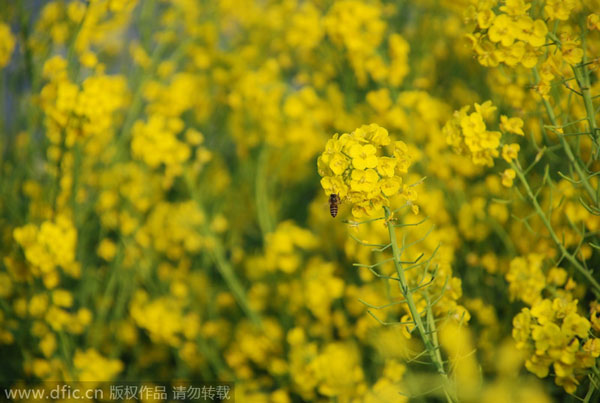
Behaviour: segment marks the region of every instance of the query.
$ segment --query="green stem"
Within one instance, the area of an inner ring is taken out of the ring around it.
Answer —
[[[233,268],[226,256],[223,246],[218,237],[214,234],[210,228],[210,223],[206,219],[202,228],[203,235],[208,238],[214,240],[214,244],[209,251],[211,257],[221,275],[241,308],[253,323],[260,326],[261,323],[259,315],[250,307],[245,291],[241,283],[237,277]],[[202,200],[189,171],[185,176],[186,183],[193,200],[197,203],[198,208],[206,215]]]
[[[69,375],[73,377],[74,373],[72,361],[73,353],[71,349],[69,336],[65,333],[63,329],[62,329],[57,332],[60,346],[60,353],[62,354],[64,362],[66,363],[66,370]]]
[[[584,52],[580,69],[580,75],[578,76],[576,67],[572,67],[581,91],[585,106],[589,129],[593,140],[596,146],[596,158],[600,151],[598,141],[598,130],[595,118],[595,110],[593,104],[591,92],[591,84],[589,75],[589,71],[587,67],[586,42],[586,37],[584,32],[583,39],[582,48]]]
[[[569,253],[556,234],[549,219],[540,205],[530,187],[525,176],[524,175],[520,166],[512,161],[511,165],[525,188],[526,192],[532,203],[538,215],[548,230],[552,239],[559,249],[562,254],[589,282],[593,286],[592,290],[596,296],[600,296],[600,285],[589,271],[585,269],[579,261],[570,253]]]
[[[450,384],[447,373],[446,373],[441,355],[439,351],[439,346],[436,346],[437,338],[433,341],[432,334],[427,332],[422,319],[414,301],[413,295],[405,276],[401,261],[401,252],[398,245],[394,226],[388,224],[388,229],[393,255],[395,267],[398,274],[400,290],[405,299],[414,322],[428,353],[438,372],[443,379],[443,384],[446,397],[448,402],[452,402],[456,401],[450,396]],[[392,217],[388,207],[384,207],[386,223]]]
[[[257,214],[259,223],[263,237],[267,234],[273,231],[273,221],[269,210],[268,201],[267,178],[266,170],[268,161],[268,149],[266,145],[264,145],[261,150],[258,158],[256,175],[255,194],[257,210]]]
[[[588,391],[586,394],[586,395],[582,401],[584,403],[589,403],[590,400],[595,390],[594,383],[590,375],[590,382],[589,384]]]
[[[588,180],[587,176],[580,165],[578,160],[575,157],[569,143],[567,141],[563,135],[559,135],[560,142],[571,164],[576,170],[580,180],[588,194],[597,204],[596,193]],[[553,110],[549,102],[546,98],[542,97],[542,100],[548,116],[553,126],[559,127]],[[540,77],[536,68],[533,70],[536,83],[539,83]]]
[[[592,369],[593,374],[588,375],[590,383],[587,394],[586,395],[583,400],[584,403],[585,403],[589,402],[595,391],[597,390],[595,386],[600,380],[600,373],[597,367],[595,365]]]

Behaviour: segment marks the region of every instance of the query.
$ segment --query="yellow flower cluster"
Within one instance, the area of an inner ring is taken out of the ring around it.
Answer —
[[[542,268],[544,256],[535,253],[522,257],[517,257],[511,261],[509,270],[506,274],[506,279],[509,284],[509,291],[512,299],[518,298],[530,306],[540,298],[542,290],[546,287],[545,277]]]
[[[132,234],[140,224],[137,215],[145,213],[160,200],[162,187],[160,177],[153,175],[142,166],[133,162],[129,162],[121,164],[116,164],[112,167],[101,172],[97,176],[89,179],[97,184],[99,191],[99,196],[95,206],[104,227],[112,229],[119,229],[124,235],[128,236]],[[130,206],[132,211],[123,208],[123,204]]]
[[[586,369],[593,367],[596,360],[600,355],[600,340],[590,335],[591,322],[577,312],[577,300],[573,300],[567,297],[560,297],[551,299],[540,299],[530,308],[524,308],[513,320],[513,336],[519,349],[524,350],[528,355],[525,367],[542,379],[549,374],[550,366],[554,369],[556,384],[563,387],[568,393],[574,393]]]
[[[184,202],[178,203],[159,202],[154,208],[150,214],[145,224],[136,234],[136,240],[142,248],[147,248],[151,247],[157,251],[163,253],[173,259],[177,259],[183,256],[185,252],[192,253],[196,253],[205,245],[206,241],[202,235],[200,227],[205,221],[205,217],[203,212],[199,210],[197,205],[192,199]]]
[[[31,39],[31,45],[36,52],[43,52],[53,45],[65,46],[69,40],[75,38],[73,46],[79,57],[81,64],[91,67],[96,64],[94,56],[90,49],[96,47],[103,49],[110,49],[114,52],[115,48],[124,44],[115,40],[115,35],[125,29],[130,20],[131,14],[137,3],[137,0],[131,1],[99,0],[87,5],[79,0],[67,3],[56,1],[46,2],[40,12],[40,16],[36,21]]]
[[[297,383],[296,387],[304,400],[313,400],[316,396],[316,390],[320,395],[331,396],[338,396],[344,401],[353,401],[354,396],[364,396],[365,402],[388,401],[404,401],[397,396],[403,389],[400,384],[406,367],[393,359],[387,359],[383,375],[371,389],[367,390],[364,371],[361,362],[360,351],[355,343],[349,342],[332,342],[325,345],[319,350],[316,343],[307,340],[307,336],[302,328],[296,327],[289,331],[287,335],[288,342],[291,347],[290,358],[290,372]]]
[[[336,134],[327,143],[325,151],[318,157],[318,171],[322,177],[321,184],[327,196],[337,194],[342,201],[347,200],[352,204],[352,213],[355,218],[372,216],[385,205],[389,205],[389,199],[399,194],[411,205],[417,198],[416,192],[402,181],[402,175],[407,173],[412,160],[405,142],[399,141],[392,142],[388,134],[387,130],[375,124],[362,126],[350,133]],[[390,146],[392,150],[392,156],[381,155],[386,146]]]
[[[364,387],[363,379],[364,375],[360,363],[360,356],[358,350],[354,345],[347,343],[331,343],[325,347],[311,364],[317,383],[319,392],[326,396],[338,396],[344,400],[348,400],[353,396],[360,393],[356,388]]]
[[[581,4],[575,0],[564,1],[554,0],[546,1],[543,10],[544,18],[534,18],[529,14],[538,11],[524,0],[512,0],[503,4],[494,0],[478,0],[475,4],[470,6],[465,13],[465,18],[474,27],[473,32],[466,35],[480,64],[489,67],[495,67],[502,63],[510,67],[522,66],[528,69],[536,67],[541,59],[540,80],[535,89],[546,98],[550,92],[552,80],[562,75],[563,63],[574,66],[582,60],[584,52],[579,41],[568,28],[556,34],[549,29],[550,22],[558,23],[569,19],[570,15],[581,8]],[[594,29],[595,14],[591,14],[588,18],[590,29]]]
[[[54,56],[46,61],[43,67],[43,74],[49,81],[42,90],[40,96],[40,102],[45,114],[45,121],[47,129],[46,135],[56,148],[60,148],[63,141],[67,147],[71,147],[78,139],[87,138],[91,136],[102,137],[96,140],[104,144],[112,137],[115,120],[114,113],[124,108],[129,103],[129,95],[125,78],[119,75],[109,76],[102,74],[92,75],[84,80],[81,87],[69,80],[67,73],[67,61],[60,56]]]
[[[184,307],[181,298],[176,298],[172,296],[163,297],[151,300],[146,292],[139,291],[134,296],[130,306],[132,318],[138,326],[148,332],[149,337],[156,343],[164,343],[176,347],[180,347],[185,340],[192,339],[197,336],[199,327],[199,319],[195,313],[185,314],[181,311]]]
[[[246,320],[242,321],[235,329],[235,334],[232,338],[232,343],[228,345],[223,356],[238,378],[247,379],[252,375],[252,366],[254,365],[275,375],[284,373],[287,369],[287,363],[280,358],[283,355],[282,344],[285,335],[280,323],[272,318],[265,318],[261,329]],[[218,338],[221,335],[215,334]]]
[[[164,167],[165,172],[163,186],[168,188],[172,185],[174,178],[180,176],[184,171],[184,164],[190,160],[194,161],[193,170],[198,172],[205,163],[211,159],[211,153],[203,146],[204,138],[203,134],[194,128],[190,127],[186,129],[186,124],[180,116],[187,111],[194,108],[199,110],[201,114],[208,113],[204,105],[198,100],[204,98],[196,96],[200,90],[201,84],[197,76],[184,73],[175,73],[168,84],[162,84],[156,81],[150,81],[143,87],[143,95],[148,103],[146,109],[149,117],[145,120],[136,120],[132,127],[131,152],[134,157],[142,161],[151,168],[155,169]]]
[[[494,120],[496,108],[489,100],[482,104],[474,103],[475,111],[469,113],[471,107],[468,105],[454,112],[452,119],[447,122],[443,129],[448,144],[452,146],[457,153],[467,156],[477,165],[494,166],[494,158],[499,156],[499,149],[501,142],[502,133],[498,131],[489,131],[486,124]],[[519,118],[509,118],[501,116],[501,126],[502,131],[523,135],[522,127],[524,122]],[[509,162],[516,157],[519,145],[511,145],[503,149],[503,157]]]
[[[206,107],[198,96],[198,92],[202,90],[201,86],[206,85],[199,76],[187,73],[174,73],[167,84],[164,84],[159,81],[151,81],[144,85],[143,92],[143,96],[149,103],[146,109],[151,116],[155,115],[159,115],[167,117],[178,117],[184,112],[193,108],[197,108],[199,113],[202,115],[210,111],[199,110]]]
[[[295,288],[292,294],[299,293],[303,300],[302,304],[306,306],[314,316],[320,320],[324,324],[331,323],[333,317],[332,312],[332,306],[335,300],[343,296],[344,288],[344,281],[335,274],[336,264],[324,262],[319,259],[312,259],[308,263],[301,282],[297,283],[299,289]]]
[[[183,122],[177,118],[168,119],[160,115],[153,115],[149,118],[147,123],[140,121],[135,122],[132,131],[131,149],[133,156],[142,160],[152,168],[158,168],[161,164],[165,166],[167,176],[178,176],[183,172],[183,168],[182,164],[190,158],[191,151],[188,145],[177,138],[177,134],[183,129]]]
[[[454,112],[453,117],[447,122],[443,128],[447,143],[459,154],[468,156],[475,165],[481,165],[494,166],[494,158],[498,157],[503,134],[511,133],[523,136],[523,120],[517,117],[509,118],[502,114],[500,121],[500,128],[502,132],[488,130],[486,122],[490,123],[494,119],[496,107],[492,105],[491,101],[486,101],[482,105],[475,103],[475,112],[468,113],[470,109],[469,105],[465,106],[459,110]],[[501,156],[509,164],[517,158],[521,146],[516,143],[502,145]],[[503,187],[512,187],[516,172],[510,167],[500,175]]]
[[[295,272],[301,266],[302,260],[302,251],[311,250],[317,246],[319,240],[308,230],[295,225],[292,221],[284,221],[279,224],[274,232],[266,234],[265,241],[265,255],[256,262],[250,262],[248,269],[258,274],[263,270],[269,272],[278,270],[290,274]],[[257,267],[262,269],[257,271]]]
[[[561,386],[569,393],[573,393],[586,370],[593,366],[600,355],[600,340],[594,337],[590,331],[596,320],[595,304],[592,304],[591,321],[578,314],[578,300],[573,297],[576,287],[574,281],[570,279],[566,270],[556,267],[551,267],[545,275],[543,269],[544,255],[532,253],[524,257],[517,257],[511,261],[509,270],[506,274],[511,298],[519,298],[529,306],[514,317],[512,334],[518,348],[526,352],[527,358],[525,365],[527,369],[541,378],[548,376],[551,365],[554,370],[556,384]],[[543,291],[551,292],[552,298],[543,298]]]
[[[100,354],[97,350],[91,348],[84,351],[77,350],[73,358],[73,364],[78,372],[78,380],[85,382],[109,381],[114,379],[116,375],[120,373],[124,368],[123,363],[118,359],[114,359],[106,358]]]
[[[66,272],[73,276],[77,276],[80,268],[75,260],[75,252],[77,241],[77,232],[70,218],[59,214],[54,220],[45,221],[40,225],[29,224],[15,229],[13,233],[14,239],[24,250],[26,259],[32,266],[32,273],[43,279],[46,287],[53,288],[58,284],[60,276],[56,268],[60,267]]]
[[[466,10],[466,18],[475,24],[475,32],[467,35],[480,64],[492,67],[502,63],[511,66],[521,65],[527,68],[532,68],[537,64],[540,48],[545,45],[548,28],[544,20],[531,18],[527,12],[532,6],[523,0],[508,1],[497,10],[501,12],[497,15],[493,8],[498,5],[496,1],[480,0]]]
[[[387,38],[388,51],[387,58],[382,57],[382,52],[378,52],[377,48],[384,42],[384,36],[387,26],[383,17],[387,10],[377,3],[367,3],[355,0],[343,0],[335,3],[324,18],[324,25],[328,35],[334,44],[344,48],[359,85],[363,86],[367,83],[369,78],[377,82],[385,82],[395,87],[399,86],[408,73],[408,60],[409,44],[402,36],[396,33],[391,35]]]

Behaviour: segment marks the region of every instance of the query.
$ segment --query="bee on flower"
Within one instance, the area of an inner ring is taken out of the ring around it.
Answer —
[[[321,183],[327,197],[331,199],[332,195],[336,195],[337,200],[348,200],[352,205],[352,215],[356,218],[371,216],[384,206],[389,206],[389,199],[400,194],[408,202],[414,202],[417,196],[415,191],[403,183],[402,175],[407,172],[412,160],[405,143],[401,141],[392,142],[387,130],[375,124],[364,125],[350,133],[336,134],[327,142],[325,150],[318,158],[318,172],[322,176]],[[392,152],[387,154],[388,149]]]

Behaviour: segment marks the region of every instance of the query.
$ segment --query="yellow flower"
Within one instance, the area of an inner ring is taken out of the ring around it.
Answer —
[[[500,176],[502,179],[502,185],[508,187],[506,188],[512,187],[513,183],[513,179],[515,179],[516,174],[514,170],[511,168],[507,169],[505,169]]]
[[[386,177],[390,177],[394,176],[395,169],[397,161],[396,159],[388,157],[379,157],[378,160],[377,170],[381,176]]]
[[[362,170],[368,168],[376,168],[378,161],[376,155],[376,149],[374,145],[368,144],[364,145],[356,144],[349,149],[349,155],[352,159],[352,165],[357,169]]]
[[[388,131],[384,128],[375,124],[371,124],[369,125],[365,125],[357,129],[358,136],[362,132],[364,133],[364,137],[376,146],[384,146],[389,145],[391,141],[389,137]]]
[[[32,363],[32,369],[35,376],[40,378],[43,379],[50,375],[52,370],[52,369],[48,360],[40,359],[34,359]]]
[[[515,39],[515,26],[513,21],[508,15],[502,14],[495,18],[488,32],[488,36],[492,42],[500,42],[504,47],[510,46],[514,43]]]
[[[331,194],[338,194],[342,198],[346,197],[348,193],[348,187],[344,181],[342,177],[327,176],[321,179],[321,184],[327,196]]]
[[[591,338],[583,345],[583,350],[593,357],[597,359],[600,355],[600,339],[596,338]]]
[[[352,170],[351,180],[351,184],[350,186],[352,191],[361,192],[370,192],[374,189],[379,177],[374,169],[367,169],[366,171],[358,170]]]
[[[523,120],[517,117],[509,118],[502,114],[501,119],[500,128],[504,131],[520,135],[525,135],[522,128],[524,124]]]
[[[470,114],[466,114],[471,106],[466,106],[455,112],[452,119],[447,122],[443,128],[443,132],[446,136],[447,143],[452,145],[454,149],[457,153],[469,156],[475,164],[493,166],[493,159],[499,155],[498,149],[502,133],[495,131],[488,131],[484,119],[489,120],[493,118],[496,108],[489,100],[481,104],[475,104],[476,111]]]
[[[366,100],[373,109],[378,112],[382,113],[388,110],[392,105],[392,101],[389,90],[387,88],[383,88],[376,91],[370,91],[366,96]]]
[[[335,175],[340,175],[346,170],[349,165],[348,158],[343,155],[343,154],[338,152],[338,153],[333,154],[329,163],[329,166]]]
[[[536,66],[538,62],[538,58],[541,53],[535,48],[528,44],[525,48],[525,53],[522,58],[520,62],[522,66],[528,69],[530,69]]]
[[[73,296],[69,291],[65,290],[57,289],[52,292],[52,300],[54,304],[60,307],[69,308],[73,305]]]
[[[517,343],[517,347],[520,348],[524,346],[530,335],[531,330],[532,317],[529,308],[525,308],[513,318],[513,326],[512,335]]]
[[[496,52],[496,56],[508,66],[514,66],[521,62],[523,58],[526,53],[525,42],[518,42],[513,45],[509,47],[503,47],[499,48]]]
[[[517,158],[519,150],[520,150],[520,145],[516,143],[515,143],[508,145],[504,145],[502,151],[502,156],[505,161],[509,163],[510,163],[515,159]]]
[[[565,337],[561,332],[559,326],[554,323],[547,323],[543,325],[537,325],[533,326],[532,331],[532,338],[535,342],[536,352],[538,354],[542,354],[551,347],[556,347],[560,346],[563,342]]]
[[[555,311],[553,308],[552,300],[551,302],[549,299],[544,299],[536,302],[533,306],[531,310],[532,316],[536,318],[536,319],[540,324],[544,324],[553,321],[555,318]]]
[[[105,237],[100,243],[97,249],[98,255],[107,261],[111,261],[115,256],[117,252],[117,247],[115,243],[111,240]]]
[[[501,60],[497,58],[496,47],[493,43],[489,41],[487,37],[483,37],[479,32],[475,34],[469,34],[464,37],[470,42],[470,43],[477,56],[479,63],[484,66],[493,67],[497,66],[501,61]]]
[[[478,26],[482,29],[486,29],[490,27],[492,23],[496,16],[492,10],[490,9],[486,9],[488,10],[483,10],[477,13],[477,17]]]
[[[88,68],[92,68],[98,64],[97,55],[90,51],[87,51],[80,56],[80,63],[84,66]]]
[[[57,345],[56,336],[51,332],[47,332],[40,341],[39,345],[40,349],[44,355],[44,356],[48,358],[52,356],[52,354],[56,351]]]
[[[396,171],[401,174],[407,173],[408,169],[412,162],[412,158],[409,152],[406,144],[402,141],[395,141],[394,144],[394,150],[393,155],[397,162],[396,167]]]
[[[48,273],[53,272],[56,266],[61,266],[64,270],[75,261],[75,249],[77,241],[77,232],[70,219],[63,215],[58,215],[54,221],[44,221],[39,227],[29,224],[14,230],[13,235],[16,242],[22,246],[25,252],[25,257],[31,264],[40,269],[42,273]]]
[[[544,378],[544,377],[548,376],[549,371],[549,367],[552,362],[551,359],[543,355],[532,355],[525,363],[525,365],[528,370],[536,375],[540,378]]]
[[[552,20],[556,19],[566,21],[569,17],[571,11],[577,6],[578,2],[575,0],[547,0],[544,7],[544,11],[548,17]]]
[[[546,24],[541,20],[537,20],[533,21],[530,16],[521,16],[516,22],[516,35],[518,39],[528,43],[535,48],[544,45],[546,36],[548,30]]]
[[[500,10],[507,14],[511,16],[518,16],[525,15],[532,5],[527,3],[523,0],[506,0],[505,5],[501,6]]]
[[[475,112],[462,118],[460,122],[463,132],[465,137],[474,137],[479,134],[485,132],[486,126],[480,113]]]
[[[318,380],[318,388],[319,392],[326,396],[336,396],[341,394],[351,396],[353,391],[361,382],[364,376],[360,362],[360,355],[359,351],[354,344],[339,342],[335,342],[326,345],[315,359],[310,364],[312,371],[316,376]]]
[[[567,279],[568,274],[567,273],[564,269],[556,267],[550,269],[547,275],[547,279],[548,283],[560,286],[564,285]]]
[[[544,275],[542,271],[542,256],[538,254],[530,254],[525,257],[517,257],[511,260],[509,270],[505,277],[509,284],[509,289],[511,298],[519,298],[529,305],[533,305],[539,297],[545,285]]]
[[[563,58],[568,64],[574,65],[580,63],[582,60],[584,53],[583,49],[580,46],[579,40],[573,38],[567,34],[563,33],[560,38],[561,40],[561,50]]]
[[[587,22],[587,26],[589,30],[600,30],[600,16],[597,14],[593,13],[589,15],[588,14]]]
[[[109,359],[102,356],[95,349],[89,349],[85,351],[77,350],[73,359],[73,364],[79,373],[78,379],[81,381],[91,382],[110,381],[123,369],[123,363],[117,359]]]
[[[591,326],[589,321],[576,313],[571,313],[565,317],[563,323],[561,327],[562,332],[568,337],[577,336],[581,338],[586,338]]]
[[[381,183],[381,191],[383,192],[385,196],[390,197],[398,193],[401,187],[401,179],[398,177],[392,177],[390,178],[384,179]]]
[[[32,296],[29,302],[29,314],[34,317],[41,317],[46,311],[48,307],[48,296],[45,294],[37,294]]]

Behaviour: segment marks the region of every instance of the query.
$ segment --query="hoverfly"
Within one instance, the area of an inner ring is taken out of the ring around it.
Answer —
[[[338,207],[341,202],[341,200],[338,194],[334,193],[331,193],[329,197],[329,204],[330,212],[331,216],[335,218],[338,212]]]

